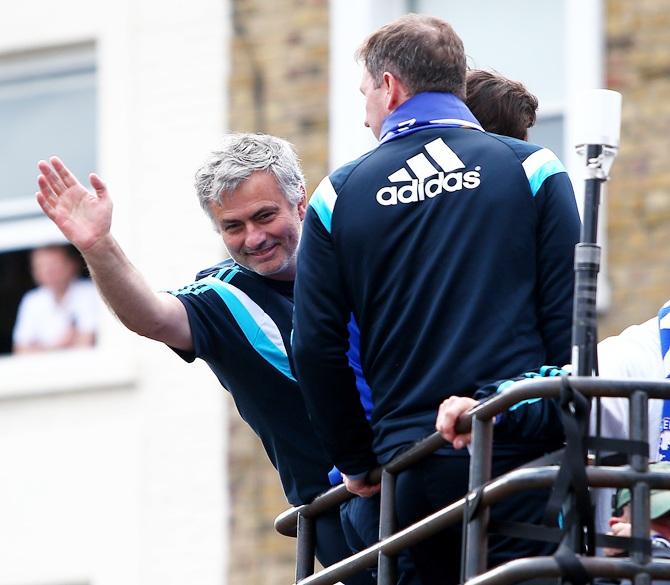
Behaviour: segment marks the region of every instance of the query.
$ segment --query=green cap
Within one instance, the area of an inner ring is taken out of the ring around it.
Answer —
[[[670,511],[670,490],[651,490],[650,495],[650,518],[654,520],[664,515]],[[616,496],[616,505],[619,510],[631,501],[631,497],[630,490],[626,488],[618,490]],[[670,461],[650,464],[649,470],[652,471],[670,472]]]

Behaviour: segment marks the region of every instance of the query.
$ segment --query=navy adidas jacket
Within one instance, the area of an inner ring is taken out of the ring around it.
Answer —
[[[381,143],[376,149],[325,177],[310,200],[300,247],[295,293],[293,352],[297,377],[316,427],[337,468],[350,475],[359,474],[393,457],[399,450],[433,432],[438,404],[449,395],[472,396],[478,388],[495,380],[510,378],[548,363],[560,365],[569,361],[572,311],[574,247],[579,237],[579,220],[571,183],[562,165],[550,151],[529,143],[469,128],[425,125]],[[352,313],[360,327],[360,355],[363,373],[373,392],[370,425],[366,420],[347,359],[349,318]]]

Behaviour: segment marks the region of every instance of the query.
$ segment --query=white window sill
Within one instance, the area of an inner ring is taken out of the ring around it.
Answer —
[[[0,400],[32,397],[44,395],[97,390],[103,389],[134,386],[137,379],[136,362],[129,357],[129,352],[97,347],[96,348],[76,349],[0,357]]]

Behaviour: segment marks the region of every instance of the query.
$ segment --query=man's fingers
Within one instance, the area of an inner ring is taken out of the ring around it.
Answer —
[[[454,427],[453,418],[449,412],[441,412],[438,417],[436,425],[436,429],[442,436],[442,437],[451,442],[454,437]]]
[[[471,441],[471,434],[467,433],[469,434],[458,435],[454,437],[453,442],[453,446],[455,450],[461,449],[467,446]]]
[[[91,185],[96,192],[97,196],[101,198],[106,197],[107,193],[106,186],[100,177],[94,173],[89,174],[89,181]]]
[[[55,210],[54,205],[50,202],[48,200],[42,192],[36,192],[36,198],[38,203],[45,214],[48,217],[53,220],[55,216]]]
[[[366,489],[364,494],[363,497],[370,497],[380,492],[381,487],[380,483],[375,485],[370,485],[368,489]]]
[[[380,484],[373,485],[369,485],[369,484],[364,486],[355,488],[349,488],[347,489],[356,495],[362,497],[370,497],[378,493],[381,487]]]
[[[47,210],[51,208],[52,206],[48,201],[44,194],[40,191],[38,191],[35,195],[36,199],[42,210],[47,214]]]
[[[59,158],[54,156],[49,159],[54,169],[62,181],[66,188],[76,185],[77,181],[64,164]]]
[[[48,181],[44,175],[39,175],[37,180],[39,189],[41,194],[46,202],[53,206],[57,202],[57,197],[53,191]]]
[[[55,173],[47,162],[42,160],[38,162],[38,167],[48,186],[52,190],[56,196],[58,196],[67,189],[59,176]]]
[[[441,403],[438,411],[438,415],[436,423],[436,430],[447,440],[451,442],[454,438],[455,433],[454,429],[456,421],[458,417],[458,413],[454,408],[454,404],[457,397],[451,396]]]
[[[446,440],[452,443],[457,450],[469,443],[470,435],[468,434],[457,435],[456,430],[456,425],[460,416],[468,411],[478,403],[475,400],[468,397],[450,396],[441,403],[436,421],[436,429],[442,436]]]
[[[362,497],[371,497],[380,491],[381,485],[379,484],[370,484],[365,480],[359,479],[355,480],[351,479],[344,475],[343,477],[345,486],[349,492]]]

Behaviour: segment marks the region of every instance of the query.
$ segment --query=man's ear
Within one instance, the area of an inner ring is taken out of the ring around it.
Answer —
[[[297,205],[299,217],[301,221],[303,221],[306,213],[307,199],[305,190],[304,186],[300,186],[301,194],[301,198]]]
[[[411,97],[404,84],[390,72],[383,72],[382,86],[385,88],[385,106],[389,113],[392,112]]]

